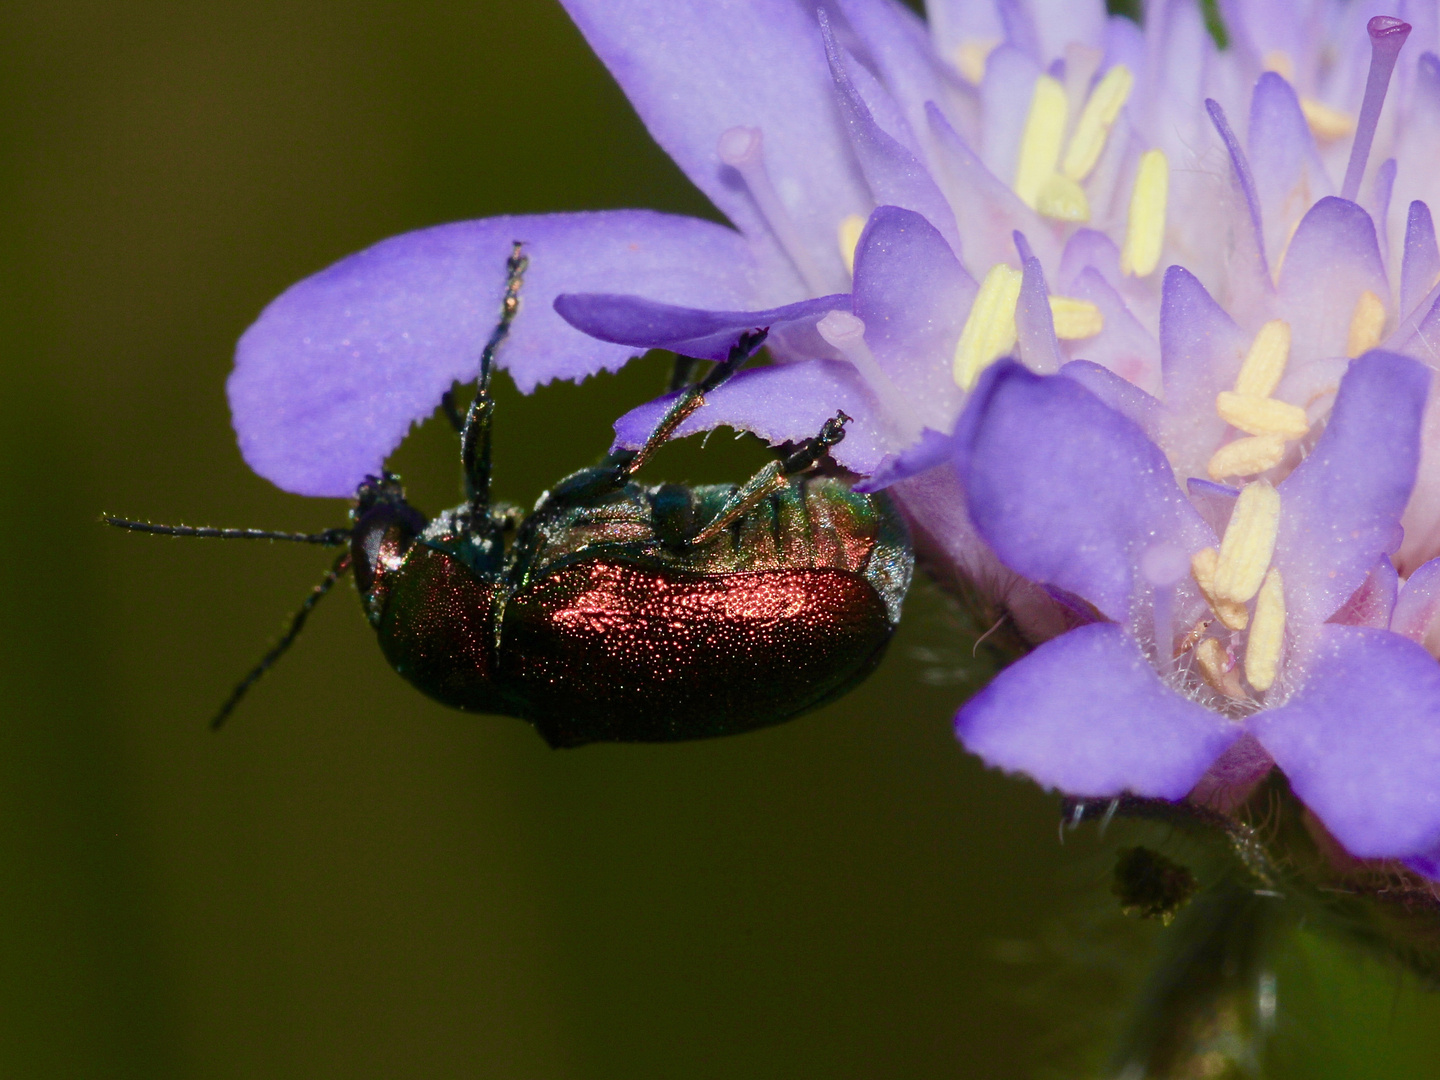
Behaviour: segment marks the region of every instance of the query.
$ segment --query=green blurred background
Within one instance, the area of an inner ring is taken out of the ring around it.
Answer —
[[[0,389],[4,575],[0,580],[0,1073],[26,1077],[886,1077],[1078,1075],[1108,1040],[1156,927],[1121,921],[1104,891],[1110,856],[1089,832],[1058,844],[1054,798],[984,770],[954,745],[948,720],[966,688],[969,648],[940,597],[922,586],[881,672],[839,704],[780,728],[707,744],[551,751],[521,722],[454,714],[421,698],[386,667],[347,587],[318,611],[303,639],[218,736],[204,722],[322,573],[328,557],[307,547],[163,540],[105,530],[101,511],[165,521],[311,530],[344,522],[345,503],[287,496],[243,467],[222,393],[234,339],[275,293],[340,256],[405,229],[487,214],[630,206],[711,212],[655,146],[553,0],[57,3],[0,7]],[[521,503],[604,449],[610,419],[661,387],[665,362],[651,357],[623,373],[521,397],[501,378],[496,454],[498,495]],[[1353,962],[1296,953],[1305,972],[1356,986],[1343,1011],[1379,1017],[1324,1061],[1355,1051],[1378,1076],[1407,1031],[1433,1031],[1435,1009],[1385,969],[1357,984]],[[396,457],[418,503],[433,510],[459,501],[454,435],[431,422]],[[756,446],[723,439],[668,449],[653,474],[700,482],[739,478],[764,458]]]

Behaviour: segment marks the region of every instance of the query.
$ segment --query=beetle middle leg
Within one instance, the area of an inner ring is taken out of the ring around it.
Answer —
[[[852,419],[842,411],[825,422],[819,435],[803,441],[789,456],[768,464],[743,484],[729,497],[716,514],[699,532],[687,540],[687,545],[698,546],[708,542],[718,536],[735,521],[771,495],[785,487],[790,477],[812,468],[828,450],[844,438],[844,425]]]

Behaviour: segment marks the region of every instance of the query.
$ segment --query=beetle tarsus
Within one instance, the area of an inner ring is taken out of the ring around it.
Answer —
[[[844,425],[852,419],[842,411],[826,422],[818,435],[802,443],[794,452],[783,459],[769,463],[735,491],[711,520],[697,533],[688,539],[687,546],[699,546],[711,541],[733,523],[764,500],[787,485],[790,477],[813,467],[829,448],[845,438]]]

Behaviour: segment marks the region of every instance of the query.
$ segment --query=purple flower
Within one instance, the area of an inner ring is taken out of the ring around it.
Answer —
[[[957,460],[975,525],[1006,565],[1043,586],[1090,620],[1010,666],[959,712],[956,729],[964,745],[990,763],[1075,795],[1108,797],[1127,792],[1172,800],[1186,797],[1210,774],[1200,796],[1225,797],[1219,786],[1251,784],[1277,763],[1308,807],[1352,854],[1362,857],[1421,857],[1440,846],[1440,667],[1420,643],[1435,602],[1436,563],[1415,574],[1397,600],[1397,577],[1389,559],[1400,539],[1399,519],[1414,480],[1430,372],[1411,359],[1373,351],[1349,364],[1326,429],[1300,465],[1276,486],[1255,480],[1238,491],[1202,480],[1178,487],[1170,463],[1139,421],[1105,403],[1067,370],[1046,378],[1006,364],[983,385],[957,436]]]

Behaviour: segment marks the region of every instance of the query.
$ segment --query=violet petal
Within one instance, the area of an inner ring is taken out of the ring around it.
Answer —
[[[1424,646],[1440,614],[1440,559],[1432,559],[1419,567],[1409,576],[1399,593],[1390,625],[1392,631]]]
[[[953,248],[959,248],[959,236],[950,206],[925,167],[903,146],[878,125],[853,85],[847,69],[847,59],[835,41],[822,12],[821,20],[827,55],[836,90],[836,98],[847,133],[876,203],[903,207],[921,214],[937,228]]]
[[[1286,243],[1306,207],[1318,197],[1333,194],[1333,186],[1317,152],[1314,140],[1292,85],[1274,72],[1265,72],[1256,84],[1251,103],[1247,151],[1252,169],[1269,266],[1277,264]]]
[[[1290,242],[1279,280],[1279,314],[1290,322],[1292,333],[1291,356],[1317,358],[1345,355],[1350,325],[1356,304],[1367,289],[1386,302],[1389,297],[1389,288],[1372,218],[1359,205],[1332,196],[1319,200],[1306,214]]]
[[[1286,705],[1257,714],[1250,722],[1251,728],[1288,777],[1296,793],[1352,855],[1364,858],[1406,856],[1440,845],[1440,666],[1420,645],[1387,631],[1330,624],[1320,628],[1302,687]]]
[[[880,366],[907,398],[916,403],[926,417],[949,429],[964,397],[950,374],[951,358],[978,289],[973,279],[967,274],[938,230],[920,214],[896,207],[882,206],[874,212],[857,246],[855,256],[854,313],[866,323],[865,339]]]
[[[1145,551],[1162,545],[1188,553],[1214,542],[1213,535],[1177,487],[1165,456],[1134,422],[1107,406],[1072,378],[1038,376],[1010,363],[998,365],[992,381],[976,389],[956,436],[966,442],[957,459],[975,525],[1007,567],[1039,583],[1055,586],[1084,598],[1113,620],[1126,620],[1137,588],[1135,569]]]
[[[795,226],[830,291],[844,286],[847,274],[835,240],[838,223],[849,214],[869,212],[870,196],[856,167],[833,100],[833,86],[813,9],[801,4],[758,0],[715,3],[710,0],[563,0],[568,13],[629,98],[653,137],[683,171],[748,237],[768,235],[768,226],[741,178],[722,163],[716,150],[721,134],[735,127],[759,128],[763,132],[765,165],[776,190],[803,190],[805,198],[791,209]]]
[[[1430,211],[1423,201],[1416,200],[1411,203],[1408,210],[1401,278],[1401,315],[1409,315],[1440,276],[1440,252]]]
[[[1218,392],[1232,389],[1250,341],[1191,273],[1176,265],[1166,270],[1160,317],[1160,343],[1167,418],[1163,443],[1182,477],[1205,475],[1205,466],[1221,442],[1228,427],[1214,409]]]
[[[847,294],[836,294],[760,311],[714,311],[660,303],[639,297],[598,293],[566,293],[554,298],[555,311],[570,325],[595,338],[640,350],[659,348],[702,359],[723,360],[745,331],[768,328],[777,333],[793,325],[812,325],[832,310],[849,310],[852,298]]]
[[[714,223],[645,211],[613,211],[495,218],[440,226],[389,238],[292,286],[271,303],[241,338],[227,391],[243,457],[256,472],[288,491],[311,496],[350,497],[365,475],[377,472],[414,423],[429,416],[453,381],[476,377],[479,353],[497,321],[511,241],[523,241],[530,263],[521,292],[521,311],[497,359],[525,393],[551,378],[576,379],[622,366],[635,350],[590,339],[566,324],[550,307],[556,294],[567,289],[621,288],[675,303],[721,307],[751,303],[755,266],[742,236]]]
[[[1419,430],[1431,373],[1416,360],[1374,350],[1352,363],[1341,384],[1327,427],[1309,455],[1279,486],[1282,507],[1274,557],[1284,577],[1288,619],[1298,634],[1328,619],[1355,591],[1378,559],[1395,551],[1401,539],[1399,520],[1414,482],[1419,455]]]
[[[1190,791],[1212,763],[1241,735],[1243,729],[1164,686],[1134,640],[1115,624],[1095,624],[1070,631],[1008,667],[958,712],[955,731],[965,747],[993,766],[1028,775],[1043,785],[1076,795],[1106,797],[1126,793],[1176,800]]]

